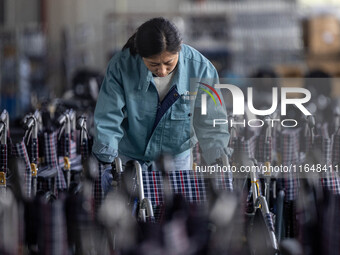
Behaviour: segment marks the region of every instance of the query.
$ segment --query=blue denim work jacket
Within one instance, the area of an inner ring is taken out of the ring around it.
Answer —
[[[196,144],[198,140],[203,151],[203,156],[207,163],[213,163],[227,147],[229,136],[227,125],[221,125],[213,127],[213,119],[227,119],[227,114],[224,106],[214,104],[208,95],[207,99],[208,111],[207,115],[201,115],[201,93],[206,93],[199,89],[201,81],[213,86],[218,83],[218,74],[213,65],[201,54],[190,46],[182,44],[176,69],[171,82],[171,88],[163,101],[159,102],[158,92],[153,83],[153,75],[146,67],[140,55],[131,55],[129,49],[118,52],[109,62],[106,74],[98,98],[94,114],[95,132],[94,142],[92,150],[98,159],[104,162],[112,162],[119,153],[138,160],[147,161],[154,161],[161,153],[168,153],[176,155],[189,149]]]

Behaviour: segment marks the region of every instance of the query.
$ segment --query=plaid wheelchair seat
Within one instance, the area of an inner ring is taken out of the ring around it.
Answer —
[[[32,179],[32,172],[29,158],[25,143],[24,143],[23,139],[22,141],[18,143],[12,144],[12,155],[18,158],[22,158],[23,159],[25,163],[24,176],[24,190],[25,194],[27,197],[31,197]]]
[[[340,138],[338,135],[334,135],[330,138],[327,131],[324,127],[323,130],[322,135],[316,135],[314,139],[314,144],[308,142],[306,149],[307,152],[315,148],[320,149],[321,152],[320,165],[322,168],[327,167],[327,171],[321,171],[319,175],[319,182],[322,187],[330,191],[334,194],[340,194],[340,184],[339,177],[333,170],[335,171],[334,166],[336,163],[332,165],[332,160],[337,160],[338,155],[339,153],[338,149],[339,149],[338,145],[339,141],[336,140]]]
[[[172,190],[175,194],[181,194],[189,203],[200,204],[206,202],[206,191],[204,179],[202,174],[192,170],[176,170],[169,173],[170,186]]]
[[[333,137],[333,144],[332,159],[333,165],[340,165],[340,134],[334,134]]]
[[[38,155],[43,158],[42,162],[42,166],[46,166],[44,167],[39,169],[38,172],[38,176],[42,175],[41,174],[41,171],[47,171],[47,169],[56,169],[57,174],[56,179],[56,188],[60,190],[65,190],[67,187],[65,178],[63,172],[59,166],[59,164],[57,154],[57,137],[58,133],[55,131],[51,133],[45,132],[44,132],[39,140],[40,144],[39,145],[41,149],[38,151],[42,151],[42,155]]]
[[[204,205],[207,201],[206,185],[203,173],[200,173],[193,170],[174,170],[169,173],[168,178],[171,191],[175,194],[182,195],[189,204],[196,205]],[[161,172],[157,171],[142,171],[144,193],[145,197],[149,199],[153,207],[156,222],[160,222],[162,219],[164,211],[164,181]],[[228,173],[219,172],[214,175],[216,187],[219,190],[233,191],[232,183],[232,179]]]
[[[330,191],[334,194],[340,194],[340,184],[339,177],[335,174],[337,173],[331,172],[333,173],[329,173],[327,176],[320,179],[322,187]]]
[[[253,135],[247,139],[244,137],[239,137],[237,143],[237,147],[234,149],[236,150],[244,152],[249,158],[255,158],[255,152],[256,146],[257,136]]]
[[[281,162],[278,162],[285,166],[295,165],[299,162],[300,144],[300,129],[286,129],[279,133],[278,132],[279,146],[278,150],[281,156]],[[297,174],[291,171],[283,173],[283,178],[281,182],[285,192],[285,201],[291,201],[296,200],[298,194],[299,182]]]
[[[281,163],[285,165],[294,164],[298,163],[299,159],[300,145],[300,129],[285,129],[280,133],[278,133],[279,139],[279,144],[278,142],[279,148],[277,148],[281,155]]]
[[[272,162],[272,137],[266,137],[265,135],[261,134],[260,134],[257,139],[255,154],[255,157],[256,159],[259,163]]]
[[[221,191],[223,190],[232,192],[233,190],[233,177],[231,172],[225,172],[221,171],[215,173],[213,179],[214,177],[215,185],[216,189]]]
[[[164,192],[162,175],[161,172],[157,171],[142,171],[143,181],[144,193],[145,197],[149,199],[150,200],[153,207],[154,215],[157,222],[160,222],[163,216],[164,206],[164,196],[163,192]]]
[[[182,195],[189,204],[203,204],[206,200],[206,189],[204,180],[203,175],[192,170],[174,170],[169,173],[168,178],[171,190],[174,194],[178,194]],[[153,207],[156,222],[160,222],[162,219],[164,211],[164,184],[163,178],[161,172],[157,171],[142,171],[143,183],[144,189],[144,193],[145,197],[149,199]]]
[[[334,194],[340,194],[340,182],[338,174],[336,173],[336,169],[334,166],[338,164],[336,163],[339,153],[339,146],[338,148],[340,136],[336,134],[329,138],[328,133],[324,134],[324,136],[321,136],[316,139],[316,146],[322,149],[322,160],[323,164],[327,165],[327,172],[323,171],[321,174],[320,182],[322,187],[330,191]]]

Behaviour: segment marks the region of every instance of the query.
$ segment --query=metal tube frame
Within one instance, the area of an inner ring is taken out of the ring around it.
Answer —
[[[137,181],[139,197],[139,206],[140,206],[139,210],[138,217],[142,222],[146,222],[147,217],[148,218],[153,218],[154,214],[151,202],[148,198],[145,197],[144,192],[142,169],[141,165],[138,161],[134,160],[134,165],[136,172],[137,177]]]

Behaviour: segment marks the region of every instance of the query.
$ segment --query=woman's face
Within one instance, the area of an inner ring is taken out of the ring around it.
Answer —
[[[164,77],[166,76],[174,70],[177,64],[178,60],[178,53],[171,53],[167,51],[163,51],[162,53],[149,57],[145,58],[143,56],[143,60],[148,69],[155,75],[159,77]]]

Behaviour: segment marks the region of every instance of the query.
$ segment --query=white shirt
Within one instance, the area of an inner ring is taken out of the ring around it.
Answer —
[[[175,70],[168,75],[164,77],[153,77],[155,86],[158,92],[160,101],[161,103],[168,92],[170,88],[171,84],[171,80],[175,72]]]

